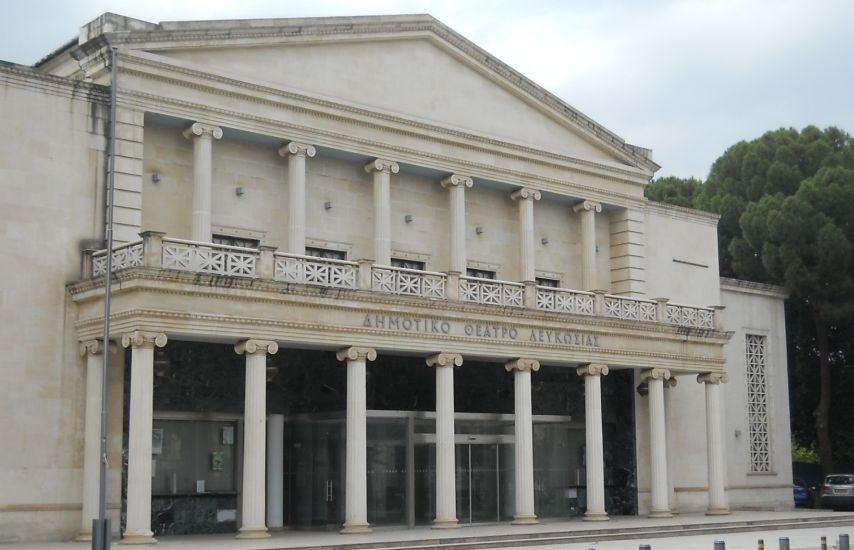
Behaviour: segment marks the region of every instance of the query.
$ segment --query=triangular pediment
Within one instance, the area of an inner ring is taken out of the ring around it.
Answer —
[[[131,47],[207,72],[270,85],[287,91],[316,96],[394,116],[456,130],[600,164],[637,168],[651,175],[657,168],[645,151],[629,144],[428,15],[404,16],[227,21],[163,22],[155,32],[132,32],[126,37]]]

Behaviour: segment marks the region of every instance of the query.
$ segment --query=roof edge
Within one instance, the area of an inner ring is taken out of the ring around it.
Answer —
[[[783,286],[776,285],[726,277],[720,277],[720,282],[721,290],[757,295],[762,295],[775,298],[788,299],[790,294]]]

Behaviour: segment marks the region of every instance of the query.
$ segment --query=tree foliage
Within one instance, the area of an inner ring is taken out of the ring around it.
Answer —
[[[682,178],[671,176],[659,178],[651,182],[647,187],[645,191],[645,196],[651,200],[690,208],[694,207],[695,199],[701,188],[703,182],[695,178]]]

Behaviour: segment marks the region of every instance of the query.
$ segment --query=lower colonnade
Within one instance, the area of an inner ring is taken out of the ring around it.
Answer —
[[[270,374],[269,359],[280,350],[277,342],[261,338],[245,338],[232,348],[245,359],[245,384],[242,420],[242,487],[239,497],[238,538],[269,538],[269,528],[282,528],[284,501],[282,475],[284,415],[267,415],[267,386]],[[152,436],[154,413],[155,350],[168,345],[164,332],[134,331],[123,336],[120,343],[130,351],[127,451],[127,511],[122,544],[148,544],[156,542],[152,528]],[[457,450],[461,430],[455,429],[455,370],[463,365],[465,357],[449,350],[425,356],[422,364],[435,370],[435,435],[416,434],[411,425],[407,433],[407,472],[414,472],[415,454],[410,451],[418,437],[435,445],[435,455],[429,458],[436,474],[429,487],[434,529],[458,528],[459,460],[467,460],[471,469],[472,449],[466,457]],[[369,533],[368,507],[369,486],[367,364],[378,359],[377,349],[353,345],[337,350],[336,359],[346,364],[346,396],[343,533]],[[506,358],[503,368],[513,376],[512,432],[500,437],[513,443],[512,464],[512,524],[538,523],[535,507],[535,455],[532,380],[540,369],[540,361],[529,357]],[[584,414],[584,436],[583,457],[586,498],[584,520],[607,521],[602,381],[612,371],[607,364],[590,363],[573,366],[577,376],[583,378]],[[667,368],[642,369],[640,379],[648,387],[651,517],[671,517],[664,390],[673,374]],[[105,347],[100,340],[81,342],[81,353],[87,357],[87,395],[83,505],[81,539],[86,539],[97,504],[98,430],[100,399],[99,361]],[[696,380],[705,385],[709,502],[708,514],[727,514],[722,439],[721,383],[728,381],[724,373],[701,373]],[[406,514],[413,525],[415,481],[407,479]],[[468,480],[470,510],[473,489],[471,471]],[[327,480],[327,493],[335,490]],[[503,519],[500,508],[495,518]],[[220,458],[211,452],[212,462]],[[497,461],[494,475],[500,475]],[[469,522],[475,516],[468,510]],[[500,451],[495,447],[496,461]]]

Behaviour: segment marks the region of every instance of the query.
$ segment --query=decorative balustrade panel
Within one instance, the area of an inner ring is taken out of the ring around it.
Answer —
[[[415,296],[427,298],[445,299],[446,275],[441,273],[398,268],[387,266],[372,266],[372,289],[376,291],[385,292],[393,294]]]
[[[688,306],[672,304],[668,304],[666,308],[666,319],[668,323],[683,326],[708,329],[714,329],[714,313],[712,309],[692,306]]]
[[[482,304],[518,307],[524,307],[524,284],[467,277],[460,277],[460,298],[464,301]]]
[[[129,243],[113,248],[112,259],[112,271],[114,272],[119,270],[143,265],[143,257],[144,249],[142,240]],[[93,254],[92,259],[92,276],[98,276],[106,274],[106,265],[107,261],[106,250],[102,250]]]
[[[291,283],[315,285],[333,288],[356,289],[357,285],[358,264],[354,262],[294,255],[276,254],[274,262],[274,280]]]
[[[610,295],[606,295],[604,299],[605,311],[605,316],[621,319],[643,321],[656,321],[656,302],[651,301]]]
[[[581,315],[594,315],[594,309],[595,297],[593,293],[563,289],[546,287],[537,287],[537,295],[536,299],[537,309],[548,311]]]
[[[163,239],[162,268],[230,276],[255,277],[258,252],[251,249],[171,239]]]

